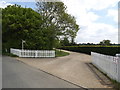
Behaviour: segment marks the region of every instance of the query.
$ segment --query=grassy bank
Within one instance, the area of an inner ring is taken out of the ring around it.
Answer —
[[[60,50],[55,50],[56,52],[56,57],[60,57],[69,55],[69,53],[68,52],[64,52]]]

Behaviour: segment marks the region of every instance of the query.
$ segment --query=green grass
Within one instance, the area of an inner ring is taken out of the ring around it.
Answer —
[[[55,50],[56,54],[56,57],[60,57],[69,55],[69,53],[68,52],[64,52],[60,50]]]
[[[120,90],[120,82],[115,81],[117,80],[110,79],[114,86],[115,90]]]

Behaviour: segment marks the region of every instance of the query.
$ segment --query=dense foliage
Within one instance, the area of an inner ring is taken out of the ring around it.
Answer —
[[[26,48],[35,49],[37,46],[37,48],[41,48],[43,47],[39,47],[44,45],[45,44],[41,42],[44,42],[44,39],[42,34],[46,31],[43,32],[41,29],[42,21],[41,16],[42,18],[42,16],[36,12],[29,8],[22,8],[21,6],[15,5],[13,6],[9,6],[6,8],[2,10],[2,30],[3,42],[2,40],[3,44],[3,49],[8,48],[6,49],[13,48],[21,48],[21,41],[24,40],[27,42],[25,46]]]
[[[79,27],[76,23],[76,21],[74,17],[70,15],[66,12],[66,7],[63,2],[40,2],[42,1],[36,3],[36,4],[38,8],[37,10],[40,14],[44,16],[43,19],[43,20],[47,21],[44,23],[44,25],[46,28],[50,26],[54,26],[52,25],[56,26],[53,28],[54,32],[55,35],[58,40],[62,39],[60,38],[62,35],[62,38],[66,37],[67,38],[69,37],[71,40],[71,42],[74,42],[74,38],[75,38],[77,31],[78,33]]]
[[[93,45],[87,46],[89,45],[85,46],[87,45],[82,46],[84,45],[80,46],[67,46],[60,48],[63,49],[71,51],[83,53],[88,54],[89,54],[90,56],[91,52],[95,52],[103,54],[115,56],[116,54],[120,53],[120,47],[116,46],[103,46],[97,45]]]
[[[15,5],[9,6],[4,9],[2,9],[2,44],[3,50],[4,52],[7,48],[8,50],[11,48],[21,48],[21,44],[22,40],[25,40],[26,42],[24,45],[25,49],[47,49],[49,50],[54,48],[55,47],[60,45],[60,41],[61,37],[72,36],[70,37],[74,39],[79,28],[77,24],[76,23],[75,18],[65,12],[65,8],[66,9],[63,3],[61,2],[57,2],[55,3],[51,2],[47,2],[43,3],[37,2],[38,9],[39,10],[35,11],[30,8],[24,8],[18,5]],[[39,6],[43,5],[42,6],[42,7]]]

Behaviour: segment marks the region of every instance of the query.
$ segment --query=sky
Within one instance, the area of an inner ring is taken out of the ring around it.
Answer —
[[[75,42],[78,43],[98,43],[103,40],[107,40],[107,39],[111,40],[112,43],[118,43],[118,4],[119,0],[62,0],[67,7],[67,13],[71,14],[72,15],[76,18],[77,23],[80,27],[80,30],[79,30],[75,39]],[[3,0],[1,1],[0,2],[0,7],[4,8],[8,5],[17,4],[21,5],[23,7],[29,7],[33,9],[35,9],[36,8],[34,0]]]

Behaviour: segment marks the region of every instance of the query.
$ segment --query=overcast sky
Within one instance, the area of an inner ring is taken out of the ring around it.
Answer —
[[[67,7],[67,12],[72,15],[75,16],[77,23],[80,27],[80,29],[77,34],[77,36],[75,40],[78,43],[98,43],[103,40],[106,39],[108,39],[112,41],[112,43],[118,43],[118,1],[120,0],[62,0]],[[28,2],[24,2],[25,0],[12,0],[12,3],[11,0],[2,0],[4,1],[0,1],[0,7],[4,8],[5,7],[8,5],[13,4],[19,4],[25,7],[25,6],[30,7],[34,9],[35,8],[35,4],[34,0],[26,0]],[[34,2],[29,2],[32,1]],[[19,1],[21,2],[18,2]]]

